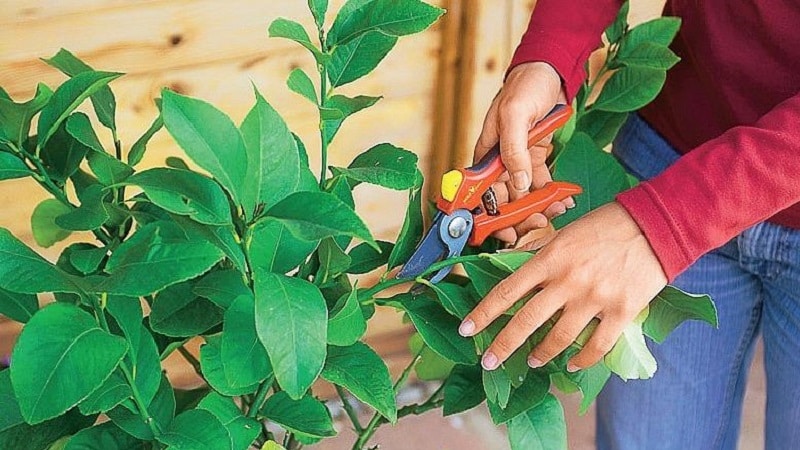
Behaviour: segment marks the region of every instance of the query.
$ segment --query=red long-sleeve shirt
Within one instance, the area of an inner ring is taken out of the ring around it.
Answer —
[[[683,155],[676,163],[660,175],[618,196],[617,201],[629,212],[645,234],[670,281],[703,254],[723,244],[752,225],[765,220],[800,230],[800,3],[786,0],[739,1],[719,0],[667,0],[664,14],[681,17],[684,21],[672,48],[682,59],[668,74],[663,92],[640,114]],[[512,67],[527,61],[545,61],[560,73],[569,99],[574,97],[586,75],[583,68],[589,53],[599,46],[601,33],[613,19],[621,2],[614,0],[538,0],[528,28],[512,60]]]

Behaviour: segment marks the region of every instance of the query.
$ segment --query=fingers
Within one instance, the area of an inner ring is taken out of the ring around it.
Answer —
[[[564,295],[561,291],[545,289],[530,300],[514,315],[507,325],[497,336],[484,353],[482,359],[482,366],[487,370],[494,370],[507,359],[516,350],[524,344],[526,340],[554,314],[561,308]]]
[[[566,309],[557,322],[544,338],[532,351],[528,359],[529,366],[533,368],[541,367],[572,344],[581,332],[586,326],[595,316],[598,311],[594,309],[583,307],[578,307],[574,309]]]
[[[618,319],[608,318],[600,321],[597,327],[581,351],[571,358],[567,365],[567,370],[571,372],[590,367],[594,365],[598,362],[609,352],[610,352],[623,331],[628,322]]]
[[[498,113],[500,147],[501,157],[510,177],[513,189],[511,193],[513,200],[515,191],[525,193],[530,189],[532,177],[532,170],[531,157],[528,151],[527,139],[529,126],[531,122],[533,112],[529,107],[517,100],[500,101]]]
[[[547,278],[547,271],[538,258],[534,257],[514,273],[496,285],[487,295],[463,320],[458,330],[461,335],[467,337],[475,335],[483,330],[516,302],[535,288]]]

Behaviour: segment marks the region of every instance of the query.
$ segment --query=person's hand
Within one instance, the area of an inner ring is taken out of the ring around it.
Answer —
[[[458,330],[463,336],[471,336],[480,332],[519,300],[536,289],[542,289],[516,313],[483,354],[482,365],[487,371],[497,368],[539,328],[558,311],[562,312],[553,328],[531,352],[527,362],[534,368],[545,364],[569,346],[594,317],[601,319],[581,351],[571,358],[566,369],[570,371],[591,367],[610,351],[625,327],[637,316],[667,283],[667,279],[647,240],[629,214],[618,203],[610,203],[569,224],[523,266],[496,286],[464,320]]]
[[[525,195],[533,188],[540,188],[552,178],[546,164],[551,137],[528,149],[528,130],[539,121],[558,103],[567,103],[559,75],[552,66],[543,62],[523,63],[511,70],[502,88],[493,101],[487,113],[480,136],[475,147],[475,162],[499,142],[503,162],[508,172],[493,186],[501,203],[515,200]],[[574,206],[574,201],[570,198],[560,202],[555,202],[542,214],[535,214],[514,228],[495,233],[495,237],[507,242],[515,242],[530,230],[547,226],[548,219],[564,213],[568,207]]]

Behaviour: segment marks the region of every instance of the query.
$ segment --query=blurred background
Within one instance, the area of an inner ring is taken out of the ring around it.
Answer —
[[[267,26],[281,15],[314,27],[304,0],[0,0],[0,84],[17,102],[31,97],[39,81],[55,87],[65,77],[39,60],[66,48],[97,69],[127,73],[112,84],[117,100],[117,119],[123,146],[129,145],[144,132],[157,114],[153,100],[164,87],[214,103],[239,123],[254,102],[253,84],[286,119],[291,129],[306,141],[315,174],[319,166],[317,115],[312,105],[287,89],[284,81],[292,69],[300,67],[313,74],[314,62],[306,50],[287,40],[267,38]],[[535,0],[432,0],[449,12],[427,32],[402,39],[374,73],[342,89],[344,94],[383,95],[376,106],[349,119],[332,145],[329,164],[346,166],[355,155],[377,143],[390,142],[418,153],[429,191],[436,188],[439,175],[451,167],[467,165],[487,107],[500,86],[506,68],[535,5]],[[387,450],[404,449],[506,449],[504,430],[494,427],[481,409],[452,418],[442,418],[439,411],[404,420],[398,427],[383,427],[375,439]],[[36,205],[48,195],[30,179],[4,181],[0,187],[0,223],[51,260],[70,243],[87,237],[78,235],[49,249],[38,248],[31,237],[30,216]],[[407,199],[404,192],[373,189],[356,191],[358,209],[378,239],[394,240],[400,226]],[[395,374],[410,360],[407,342],[411,332],[395,312],[382,309],[370,323],[367,340],[386,359]],[[759,351],[746,400],[741,448],[762,448],[764,385]],[[577,398],[565,399],[572,449],[593,449],[594,415],[577,416]],[[162,164],[166,157],[182,153],[163,130],[152,139],[143,166]],[[202,383],[177,352],[167,362],[167,372],[173,383],[190,388]],[[664,0],[632,0],[632,24],[658,16]],[[9,354],[19,330],[19,326],[0,317],[0,358]],[[345,422],[339,422],[340,438],[318,448],[346,449],[352,441]],[[424,396],[432,384],[420,382],[401,394],[408,403]],[[344,0],[331,0],[330,12],[337,11]],[[331,406],[336,415],[339,406],[332,400]]]

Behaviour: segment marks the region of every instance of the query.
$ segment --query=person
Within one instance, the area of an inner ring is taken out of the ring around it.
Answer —
[[[599,397],[597,442],[599,449],[727,449],[736,447],[745,382],[757,335],[763,334],[767,383],[766,448],[774,449],[800,448],[800,147],[800,1],[667,0],[665,15],[682,17],[682,26],[671,48],[682,59],[669,73],[664,89],[650,105],[628,119],[612,148],[617,157],[642,183],[560,230],[533,258],[489,293],[463,321],[458,331],[467,337],[476,334],[534,288],[541,289],[507,324],[481,358],[484,369],[494,370],[557,310],[563,312],[554,327],[529,355],[529,366],[538,368],[563,351],[595,316],[601,320],[584,348],[569,361],[568,371],[592,366],[610,350],[623,330],[668,282],[690,292],[710,294],[718,307],[719,329],[692,322],[680,326],[663,344],[652,348],[659,366],[653,380],[623,382],[613,378]],[[506,169],[506,196],[513,199],[551,180],[542,146],[526,149],[526,131],[559,101],[573,99],[586,76],[583,67],[590,52],[599,46],[601,33],[613,19],[621,3],[614,0],[538,0],[503,86],[489,109],[474,152],[478,158],[499,140]],[[565,211],[573,200],[566,200],[498,235],[509,241]]]

